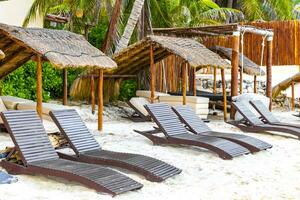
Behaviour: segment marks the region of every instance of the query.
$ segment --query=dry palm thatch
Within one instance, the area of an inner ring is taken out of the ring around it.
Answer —
[[[130,46],[118,53],[113,55],[113,59],[117,62],[118,66],[119,67],[106,73],[106,75],[114,75],[123,76],[134,75],[150,66],[150,45],[153,44],[153,51],[154,61],[157,62],[163,59],[172,54],[176,55],[184,60],[189,63],[190,66],[198,69],[209,66],[219,68],[230,68],[231,66],[223,59],[217,54],[208,49],[203,45],[195,40],[186,38],[181,38],[161,36],[149,36],[144,39]],[[71,88],[70,95],[74,98],[79,98],[81,99],[88,98],[90,93],[85,89],[90,86],[90,76],[98,77],[97,76],[96,72],[87,72],[80,77],[76,79]]]
[[[2,60],[5,56],[4,52],[0,50],[0,60]]]
[[[298,73],[292,76],[293,77],[288,78],[276,85],[272,88],[272,98],[276,98],[280,93],[281,91],[285,90],[291,86],[292,82],[300,82],[300,73]]]
[[[243,72],[250,75],[254,75],[261,76],[265,75],[265,71],[261,70],[259,66],[244,55],[243,57],[240,53],[239,55],[239,66],[241,69],[242,65],[242,58],[244,62],[243,65]],[[209,49],[219,54],[220,56],[229,60],[231,60],[232,56],[232,49],[219,46],[214,46]]]
[[[108,70],[117,67],[117,64],[110,58],[94,47],[85,40],[83,36],[66,31],[34,28],[24,28],[12,26],[0,23],[0,48],[5,53],[6,57],[0,61],[0,79],[19,67],[26,62],[31,59],[33,55],[41,55],[44,61],[48,61],[54,66],[58,68],[65,68],[70,67],[72,68],[83,67],[95,69],[98,68],[103,68]]]

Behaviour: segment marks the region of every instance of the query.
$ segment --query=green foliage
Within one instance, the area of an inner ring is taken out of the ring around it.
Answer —
[[[104,22],[100,24],[95,27],[92,28],[89,33],[88,39],[90,43],[94,46],[98,48],[101,48],[101,44],[102,45],[105,38],[108,25],[108,21],[106,21],[107,23]]]
[[[130,98],[134,97],[137,89],[137,84],[136,80],[126,80],[121,83],[120,90],[119,99],[123,101],[129,100]]]
[[[19,68],[2,80],[2,95],[9,95],[34,100],[36,100],[36,65],[34,61],[30,61]],[[62,71],[54,68],[48,63],[43,63],[43,99],[46,103],[50,98],[58,98],[62,96],[62,85],[63,81],[62,76]],[[68,85],[70,85],[82,70],[68,70]]]

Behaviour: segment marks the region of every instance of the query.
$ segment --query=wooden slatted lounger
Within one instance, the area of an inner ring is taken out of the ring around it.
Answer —
[[[256,138],[244,135],[238,134],[225,133],[221,132],[216,132],[210,129],[196,114],[189,106],[184,106],[180,105],[182,106],[176,106],[172,107],[172,108],[182,122],[188,127],[190,131],[198,135],[204,135],[217,137],[229,140],[243,146],[248,149],[252,152],[256,152],[258,151],[267,149],[272,147],[273,146],[269,144]]]
[[[297,136],[300,140],[300,130],[299,128],[291,127],[276,125],[266,124],[258,117],[242,102],[232,102],[232,106],[242,115],[244,119],[242,121],[236,122],[231,122],[231,124],[236,126],[242,130],[248,132],[265,132],[270,131],[281,132],[291,134]]]
[[[10,173],[15,174],[27,174],[31,175],[38,174],[46,176],[51,176],[63,178],[72,181],[78,182],[86,186],[94,189],[100,192],[108,193],[114,195],[141,188],[143,185],[120,173],[105,167],[61,159],[52,146],[49,140],[42,123],[35,111],[26,110],[28,111],[10,111],[2,112],[1,116],[8,131],[15,145],[17,151],[19,151],[24,165],[15,164],[4,160],[0,162],[0,165]]]
[[[256,101],[250,101],[250,103],[261,116],[266,123],[268,124],[282,126],[288,127],[292,127],[300,129],[300,125],[298,124],[287,123],[279,121],[273,114],[274,113],[270,112],[268,108],[259,100],[254,100]]]
[[[156,104],[150,104],[145,106],[145,107],[162,132],[164,133],[165,137],[156,136],[150,131],[142,131],[134,130],[138,133],[146,137],[151,140],[155,144],[171,144],[184,145],[195,146],[207,149],[212,151],[218,154],[220,158],[227,159],[231,159],[235,157],[249,153],[249,150],[240,145],[225,139],[214,137],[209,136],[199,135],[190,134],[179,120],[176,114],[174,113],[169,105],[165,103],[160,103]]]
[[[153,181],[160,182],[164,180],[177,174],[181,173],[181,170],[175,167],[157,159],[142,155],[136,154],[114,152],[101,149],[99,143],[95,140],[93,136],[89,131],[85,124],[80,117],[76,110],[59,110],[50,112],[50,115],[58,127],[60,131],[65,137],[76,154],[75,156],[58,153],[61,157],[72,160],[77,161],[95,164],[100,164],[122,168],[128,170],[144,175],[148,180]]]

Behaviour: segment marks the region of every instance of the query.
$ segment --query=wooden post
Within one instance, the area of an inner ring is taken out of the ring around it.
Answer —
[[[63,105],[67,105],[68,97],[68,86],[67,79],[68,77],[67,73],[68,73],[66,68],[64,68],[63,71]]]
[[[231,66],[232,64],[231,75],[231,96],[233,97],[238,95],[238,83],[239,57],[239,46],[240,36],[240,32],[234,32],[232,38],[232,59]],[[234,119],[235,111],[233,107],[231,107],[231,111],[230,115],[231,119]]]
[[[186,105],[186,100],[187,84],[187,69],[188,63],[186,62],[187,63],[183,63],[182,66],[182,95],[183,99],[182,104],[185,105]]]
[[[223,105],[224,119],[225,123],[227,120],[227,100],[226,87],[225,72],[225,70],[223,69],[221,69],[221,73],[222,85],[223,101]]]
[[[254,93],[257,93],[257,77],[258,76],[254,75],[254,87],[253,85],[254,89]]]
[[[92,114],[96,113],[95,112],[95,82],[93,74],[91,77],[91,89],[90,87],[91,91],[91,100],[92,110]]]
[[[37,85],[37,108],[36,108],[38,115],[39,113],[40,118],[42,118],[42,59],[40,55],[37,55],[36,59],[37,65],[36,71]]]
[[[99,69],[99,73],[98,86],[98,130],[101,131],[103,130],[103,69]]]
[[[295,109],[295,95],[294,91],[296,90],[294,90],[295,84],[293,80],[291,83],[291,91],[292,89],[291,93],[292,91],[291,105],[291,110],[294,111]]]
[[[193,68],[193,96],[197,96],[197,89],[196,74],[196,68]]]
[[[240,71],[240,94],[243,94],[243,72],[241,68]]]
[[[271,99],[270,100],[269,110],[271,111],[272,109],[272,61],[273,41],[273,37],[268,37],[267,40],[267,56],[266,73],[267,77],[266,84],[266,96]]]
[[[217,93],[217,80],[216,82],[217,74],[217,69],[218,68],[214,67],[213,72],[213,94],[216,95]]]
[[[150,47],[150,85],[151,95],[150,99],[151,103],[154,103],[155,93],[155,68],[153,48],[153,44],[151,42]]]

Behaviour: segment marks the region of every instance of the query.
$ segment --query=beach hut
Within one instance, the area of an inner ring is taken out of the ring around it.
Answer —
[[[254,76],[254,93],[257,93],[257,76],[263,76],[266,74],[265,73],[260,67],[260,66],[255,63],[247,57],[244,55],[240,53],[239,56],[239,63],[240,75],[241,77],[243,73],[253,76]],[[210,47],[209,49],[219,54],[222,58],[227,59],[231,61],[232,57],[232,49],[221,46],[212,46],[214,47]],[[243,86],[241,82],[240,85],[240,93],[243,93]]]
[[[37,63],[37,111],[40,116],[42,113],[42,63],[46,61],[51,63],[53,67],[64,70],[64,82],[63,86],[64,96],[64,104],[66,104],[67,98],[67,68],[84,68],[92,70],[96,70],[99,76],[99,81],[98,96],[99,100],[98,125],[98,129],[102,131],[103,124],[103,120],[102,116],[103,112],[103,96],[102,92],[103,78],[103,71],[108,71],[117,67],[117,64],[110,58],[86,41],[83,36],[63,30],[55,30],[35,28],[24,28],[12,26],[4,24],[0,24],[0,48],[5,53],[6,57],[0,61],[0,78],[4,77],[31,59]]]
[[[187,79],[187,71],[188,65],[196,71],[197,70],[206,67],[213,67],[216,69],[220,69],[222,73],[222,81],[224,100],[224,116],[226,120],[226,96],[225,75],[224,68],[230,68],[229,64],[217,54],[208,49],[203,45],[195,40],[188,38],[161,36],[157,36],[151,35],[138,42],[133,44],[117,53],[112,56],[114,60],[118,65],[118,67],[104,74],[108,77],[128,77],[136,75],[140,71],[150,67],[150,78],[151,102],[154,101],[156,70],[155,64],[165,58],[171,55],[176,55],[182,59],[181,65],[182,83],[182,103],[186,105]],[[80,94],[79,90],[83,91],[82,85],[82,81],[86,81],[86,79],[80,79],[76,81],[72,87],[75,91],[69,92],[72,94]],[[90,73],[90,77],[97,77],[96,73]],[[94,99],[94,94],[90,96]],[[194,84],[197,84],[194,79]],[[196,86],[192,87],[196,89]],[[92,101],[92,103],[96,101]]]
[[[239,65],[239,61],[240,45],[242,53],[243,53],[244,34],[256,35],[261,37],[267,41],[266,67],[267,77],[266,91],[266,95],[270,100],[270,110],[272,105],[272,70],[271,72],[272,64],[273,42],[273,38],[274,34],[272,30],[251,26],[236,24],[227,24],[223,25],[218,25],[198,27],[186,28],[159,28],[153,29],[155,35],[163,35],[194,38],[196,37],[203,42],[207,38],[223,38],[231,43],[232,53],[231,66],[232,64],[231,73],[231,96],[238,96],[238,89],[239,85],[238,83]],[[235,109],[231,109],[231,118],[234,118]],[[257,57],[260,57],[260,54],[257,54]],[[242,79],[239,81],[242,83]],[[264,52],[264,50],[261,51]]]

